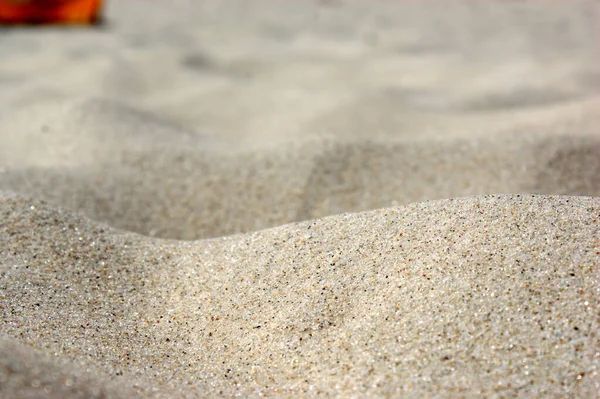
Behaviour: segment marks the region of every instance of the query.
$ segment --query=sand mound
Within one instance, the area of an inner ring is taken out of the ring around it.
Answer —
[[[283,226],[250,234],[190,243],[158,241],[115,231],[84,218],[15,196],[2,197],[2,302],[4,335],[70,360],[88,363],[101,370],[96,378],[109,379],[167,397],[204,395],[302,395],[323,393],[345,395],[508,395],[573,396],[588,397],[598,390],[598,300],[600,249],[600,203],[598,198],[526,196],[490,196],[428,202]],[[3,384],[10,393],[30,369],[6,370]],[[40,384],[30,390],[42,390],[53,368],[41,369]]]
[[[559,1],[381,1],[176,0],[106,1],[106,25],[96,29],[3,29],[0,38],[0,398],[147,397],[151,398],[242,397],[594,397],[600,390],[600,222],[600,48],[597,43],[600,6],[595,0]]]
[[[486,129],[479,121],[480,132],[466,136],[454,133],[476,123],[467,117],[462,124],[455,123],[434,136],[330,137],[314,137],[282,145],[246,149],[226,140],[182,130],[151,116],[116,103],[104,100],[80,100],[8,112],[0,122],[0,188],[47,200],[51,204],[82,212],[89,217],[116,227],[149,235],[169,238],[192,239],[245,232],[344,212],[359,211],[426,200],[492,193],[531,193],[600,196],[600,119],[594,111],[600,104],[592,102],[573,111],[565,108],[547,110],[543,115],[549,121],[532,126],[523,120],[501,131],[502,123]]]

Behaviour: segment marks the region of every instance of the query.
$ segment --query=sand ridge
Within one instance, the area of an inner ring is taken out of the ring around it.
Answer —
[[[0,396],[8,398],[354,397],[595,397],[600,391],[600,267],[600,95],[598,31],[600,8],[596,1],[397,1],[377,1],[173,0],[167,8],[161,0],[107,1],[107,25],[97,29],[5,29],[0,32],[0,328]]]
[[[495,193],[570,194],[600,196],[600,140],[596,128],[600,121],[595,111],[600,106],[597,101],[587,101],[574,108],[570,105],[551,108],[540,115],[537,111],[527,118],[506,116],[511,125],[505,128],[500,121],[488,128],[479,116],[462,123],[449,122],[444,135],[396,137],[333,137],[307,138],[289,143],[261,148],[240,148],[224,139],[193,133],[115,102],[94,99],[72,101],[5,114],[6,122],[0,126],[0,151],[3,161],[0,188],[44,199],[57,206],[65,206],[117,227],[148,235],[184,239],[194,239],[246,232],[348,211],[359,211],[426,200]],[[474,133],[453,135],[453,131],[470,131]]]
[[[12,195],[4,196],[2,228],[4,274],[3,287],[4,333],[67,359],[84,360],[120,381],[124,379],[160,396],[231,395],[294,395],[352,392],[382,395],[408,394],[429,396],[437,393],[475,395],[563,395],[588,396],[597,389],[597,304],[600,252],[598,222],[600,203],[597,198],[522,195],[474,197],[419,203],[396,208],[342,215],[235,236],[186,243],[173,241],[153,245],[141,236],[116,231],[81,217]],[[46,309],[58,309],[52,317],[44,316]]]

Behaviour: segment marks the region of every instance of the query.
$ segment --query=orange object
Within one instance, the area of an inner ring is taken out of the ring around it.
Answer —
[[[0,24],[92,24],[99,21],[102,0],[0,0]]]

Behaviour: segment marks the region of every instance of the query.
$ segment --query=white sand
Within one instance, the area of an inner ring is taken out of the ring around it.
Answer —
[[[593,1],[465,2],[257,1],[199,1],[117,0],[107,3],[108,26],[100,30],[12,30],[0,32],[0,326],[0,398],[261,396],[542,397],[596,397],[600,391],[600,92],[599,4]]]

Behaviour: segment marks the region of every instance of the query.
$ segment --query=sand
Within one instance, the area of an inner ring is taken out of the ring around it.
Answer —
[[[107,24],[99,29],[17,29],[0,31],[0,315],[0,397],[13,398],[139,397],[143,398],[246,397],[597,397],[600,389],[600,91],[599,5],[593,1],[470,2],[466,1],[399,2],[234,0],[158,1],[119,0],[106,3]]]

